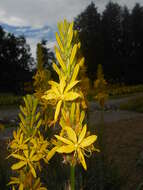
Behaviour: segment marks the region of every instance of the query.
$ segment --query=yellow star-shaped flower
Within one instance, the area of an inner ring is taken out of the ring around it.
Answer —
[[[23,151],[24,155],[22,156],[18,154],[11,154],[11,156],[15,158],[21,160],[17,163],[12,165],[12,170],[17,170],[23,167],[28,165],[33,176],[36,178],[36,174],[35,170],[33,166],[33,162],[36,162],[40,160],[39,155],[38,157],[35,153],[35,150],[31,150],[30,154],[28,151],[29,150],[25,150]]]
[[[67,85],[64,76],[62,79],[61,77],[60,83],[55,82],[53,81],[49,81],[50,86],[51,84],[51,89],[47,91],[46,91],[45,95],[41,98],[43,98],[47,100],[56,100],[57,103],[56,108],[55,114],[54,118],[55,122],[57,121],[61,108],[63,102],[66,101],[72,101],[80,97],[81,95],[79,93],[72,91],[73,87],[75,87],[75,85],[80,81],[74,80],[76,81],[71,82]]]
[[[67,138],[62,137],[57,135],[55,135],[56,138],[64,144],[62,145],[56,149],[56,152],[61,153],[70,153],[75,152],[74,155],[75,157],[76,155],[78,159],[81,163],[85,170],[87,169],[86,163],[84,158],[85,150],[87,149],[91,149],[91,145],[96,141],[97,137],[96,135],[92,135],[85,138],[85,136],[87,131],[87,127],[85,124],[81,132],[77,138],[77,136],[74,130],[70,127],[65,127],[64,129],[66,130],[67,134]]]

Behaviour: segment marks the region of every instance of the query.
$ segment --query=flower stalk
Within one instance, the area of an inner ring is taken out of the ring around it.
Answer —
[[[70,180],[71,186],[71,190],[75,190],[75,166],[71,165],[70,168]]]

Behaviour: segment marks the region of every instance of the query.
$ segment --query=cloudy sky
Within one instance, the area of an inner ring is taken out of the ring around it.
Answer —
[[[32,50],[33,55],[35,56],[35,52],[36,44],[41,38],[47,38],[49,42],[48,43],[49,47],[52,47],[54,43],[54,33],[56,30],[56,25],[57,21],[64,19],[62,18],[67,18],[68,20],[72,20],[78,14],[85,9],[85,7],[92,1],[90,0],[0,0],[0,23],[7,31],[15,33],[17,35],[23,34],[26,36],[28,43],[30,43]],[[113,2],[117,2],[122,5],[126,5],[130,8],[132,8],[137,2],[143,5],[143,0],[112,0]],[[108,3],[108,0],[92,0],[98,8],[99,11],[102,11],[107,3]]]

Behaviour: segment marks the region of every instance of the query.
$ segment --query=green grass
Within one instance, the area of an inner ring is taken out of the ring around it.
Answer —
[[[125,103],[121,104],[120,107],[121,110],[135,111],[136,112],[143,113],[143,96],[141,96],[134,99],[131,99]]]
[[[17,105],[21,103],[22,97],[21,96],[17,96],[12,94],[0,94],[0,106],[7,105]]]

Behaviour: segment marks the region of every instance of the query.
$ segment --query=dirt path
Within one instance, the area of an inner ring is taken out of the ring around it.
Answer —
[[[108,164],[111,165],[116,165],[122,178],[122,185],[121,190],[136,190],[139,184],[143,182],[143,117],[138,117],[128,120],[122,120],[118,122],[109,123],[105,125],[105,139],[104,139],[106,143],[106,157],[108,160]]]

